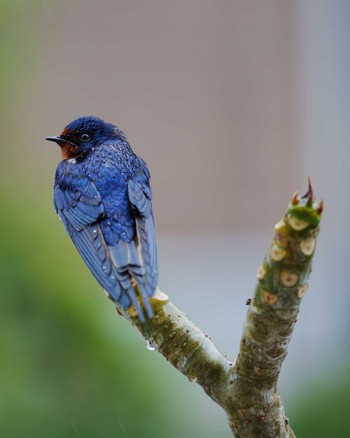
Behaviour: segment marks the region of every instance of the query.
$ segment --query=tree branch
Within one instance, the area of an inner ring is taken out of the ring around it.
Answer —
[[[306,291],[323,207],[323,203],[314,203],[312,186],[309,180],[309,191],[303,196],[295,194],[284,217],[275,227],[275,235],[257,275],[258,281],[253,299],[249,301],[249,307],[241,341],[239,354],[233,363],[221,354],[207,335],[203,332],[183,313],[172,304],[166,295],[158,290],[152,301],[155,314],[153,319],[141,324],[133,307],[124,315],[134,324],[149,343],[151,348],[157,349],[168,361],[191,381],[196,381],[212,399],[224,409],[227,415],[232,432],[238,437],[295,437],[284,411],[282,400],[276,386],[282,363],[286,356],[289,342],[291,338],[302,298]]]

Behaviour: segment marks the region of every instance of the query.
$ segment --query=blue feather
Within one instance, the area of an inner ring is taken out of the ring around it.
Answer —
[[[157,285],[158,273],[157,248],[152,207],[152,193],[149,183],[149,172],[144,162],[133,153],[121,130],[94,117],[84,117],[73,122],[65,128],[61,136],[76,147],[77,155],[75,159],[62,161],[57,168],[54,191],[54,202],[56,210],[77,249],[94,276],[114,301],[127,309],[133,303],[141,322],[146,320],[132,285],[132,278],[137,281],[148,318],[153,318],[153,311],[149,299],[154,293]],[[78,143],[82,132],[88,134],[89,142]]]

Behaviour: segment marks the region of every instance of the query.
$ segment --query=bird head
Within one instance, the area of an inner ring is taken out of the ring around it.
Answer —
[[[80,156],[84,156],[104,141],[116,139],[125,139],[124,133],[115,126],[96,117],[92,116],[85,116],[77,119],[67,125],[59,136],[47,137],[46,140],[55,142],[60,146],[63,159],[67,159],[76,158]]]

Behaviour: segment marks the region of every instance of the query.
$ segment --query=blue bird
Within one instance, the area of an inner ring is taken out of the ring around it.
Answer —
[[[55,209],[82,258],[94,276],[114,302],[127,309],[133,304],[142,323],[146,320],[134,289],[134,280],[137,283],[148,319],[153,317],[153,310],[148,298],[153,296],[157,286],[158,272],[157,250],[152,203],[152,196],[149,171],[144,161],[133,152],[124,134],[118,127],[92,116],[84,116],[68,124],[60,135],[45,139],[57,143],[60,147],[63,160],[59,164],[56,171],[54,187],[54,201]]]

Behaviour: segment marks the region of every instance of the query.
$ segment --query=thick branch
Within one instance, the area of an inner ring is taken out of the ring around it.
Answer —
[[[245,399],[244,407],[234,411],[230,419],[231,429],[239,436],[272,436],[285,437],[294,436],[284,412],[282,402],[276,386],[282,363],[286,356],[301,301],[308,287],[307,283],[311,270],[311,264],[316,245],[316,238],[319,231],[319,223],[323,208],[322,200],[319,204],[314,203],[311,181],[307,193],[300,197],[296,192],[285,216],[275,227],[275,235],[257,275],[258,281],[254,298],[250,304],[238,355],[234,369],[236,379],[236,397]],[[244,395],[248,386],[251,392],[249,396]]]
[[[155,311],[155,316],[152,320],[145,324],[138,324],[138,328],[151,345],[155,347],[168,361],[191,381],[195,381],[202,386],[206,393],[215,401],[222,406],[222,398],[227,386],[227,381],[230,370],[232,366],[232,362],[228,361],[218,350],[208,336],[197,327],[187,316],[168,301],[164,304],[161,300],[167,300],[166,294],[160,293],[152,301],[153,307]]]
[[[307,289],[307,282],[311,269],[311,263],[316,244],[319,223],[323,207],[323,203],[314,204],[312,187],[309,182],[309,190],[303,197],[295,194],[285,216],[275,227],[275,234],[264,260],[258,271],[258,282],[253,300],[250,302],[238,356],[235,362],[230,362],[220,353],[207,335],[194,325],[192,321],[172,304],[166,295],[158,290],[151,302],[155,312],[155,317],[142,325],[139,321],[135,311],[132,307],[125,316],[131,319],[140,332],[168,361],[191,381],[195,381],[202,386],[205,392],[226,411],[232,431],[237,437],[294,437],[284,410],[281,398],[276,387],[278,377],[292,334],[301,301]]]

